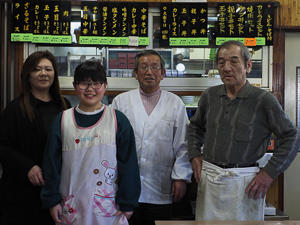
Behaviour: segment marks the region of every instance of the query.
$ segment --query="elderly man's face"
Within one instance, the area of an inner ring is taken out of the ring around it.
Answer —
[[[135,77],[138,81],[140,85],[141,90],[146,93],[153,93],[159,89],[159,85],[161,80],[163,80],[165,72],[165,70],[162,71],[161,66],[161,64],[159,56],[155,55],[144,55],[146,56],[141,56],[139,59],[139,65],[137,70],[134,70]]]
[[[223,48],[219,51],[218,60],[218,69],[220,73],[221,79],[226,86],[229,87],[243,87],[246,82],[246,77],[247,73],[250,73],[252,65],[252,61],[248,59],[247,65],[245,68],[245,63],[241,53],[241,49],[238,45],[233,45],[228,48]]]

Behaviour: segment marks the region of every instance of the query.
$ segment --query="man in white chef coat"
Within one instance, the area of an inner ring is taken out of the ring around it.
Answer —
[[[179,97],[171,93],[161,89],[159,85],[165,74],[165,62],[161,55],[155,50],[144,50],[135,56],[134,74],[139,83],[139,88],[119,95],[113,100],[112,106],[121,111],[127,116],[131,123],[135,133],[137,153],[139,163],[141,182],[141,194],[139,200],[139,207],[135,209],[134,213],[129,222],[132,225],[146,225],[155,224],[154,220],[167,220],[171,218],[171,209],[172,203],[180,200],[184,197],[187,187],[187,183],[191,182],[192,169],[188,159],[187,150],[186,132],[188,124],[188,119],[185,105]]]

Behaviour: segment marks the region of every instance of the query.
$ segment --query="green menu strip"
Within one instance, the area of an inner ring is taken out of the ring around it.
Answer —
[[[51,35],[33,35],[32,43],[50,43],[51,41]]]
[[[170,38],[169,41],[169,45],[172,46],[208,46],[209,44],[209,38]]]
[[[224,42],[232,40],[237,41],[239,41],[243,43],[244,45],[244,38],[225,38],[221,37],[223,38],[217,37],[216,40],[216,45],[220,45]]]
[[[82,44],[89,44],[89,37],[85,36],[80,36],[79,39],[79,43]]]
[[[245,38],[223,38],[217,37],[216,40],[216,45],[220,45],[224,42],[231,40],[234,40],[242,42],[244,45],[245,43]],[[266,38],[264,37],[257,37],[255,38],[256,40],[256,46],[264,46],[266,43]]]
[[[99,44],[102,45],[109,45],[110,41],[110,37],[99,37]]]
[[[62,44],[71,43],[72,41],[71,36],[69,35],[53,35],[51,36],[50,37],[50,43],[57,44]]]
[[[149,37],[139,37],[138,40],[138,45],[147,45],[145,46],[149,45]]]
[[[120,41],[119,37],[110,37],[110,45],[120,45]]]
[[[119,38],[120,44],[121,45],[129,45],[129,37],[121,37]]]
[[[16,42],[31,42],[33,37],[33,34],[31,33],[11,33],[11,41]]]
[[[180,46],[181,45],[180,42],[181,38],[169,38],[169,45],[172,46]]]
[[[95,36],[93,36],[89,38],[89,44],[99,44],[99,37]]]
[[[266,38],[264,37],[256,37],[256,45],[259,46],[264,46],[266,43]]]

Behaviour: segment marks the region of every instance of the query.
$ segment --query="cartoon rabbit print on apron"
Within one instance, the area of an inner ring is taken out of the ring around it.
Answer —
[[[98,180],[96,190],[94,196],[93,208],[95,213],[100,216],[109,217],[114,215],[118,211],[117,207],[115,203],[116,190],[115,186],[117,181],[117,166],[113,167],[110,167],[110,163],[106,160],[102,160],[101,164],[104,168],[103,167],[104,171],[102,174],[99,174],[102,179],[100,179],[105,181],[104,184],[100,181],[100,185]],[[97,188],[101,186],[102,187],[103,185],[103,188],[99,188]],[[106,186],[108,188],[104,188]]]

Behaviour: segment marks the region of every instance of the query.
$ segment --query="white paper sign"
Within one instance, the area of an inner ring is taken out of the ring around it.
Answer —
[[[129,36],[129,46],[138,46],[139,42],[138,40],[138,36]]]

